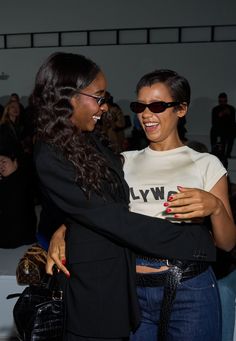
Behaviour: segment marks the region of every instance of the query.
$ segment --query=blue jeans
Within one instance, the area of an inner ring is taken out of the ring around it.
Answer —
[[[98,338],[82,336],[76,335],[72,333],[68,332],[67,332],[63,339],[63,341],[128,341],[128,338]]]
[[[227,276],[219,280],[218,279],[218,284],[221,301],[222,309],[222,341],[232,341],[234,335],[235,317],[236,319],[235,312],[236,287],[236,270],[235,270],[232,272]]]
[[[221,341],[221,309],[217,283],[213,272],[211,268],[194,278],[182,282],[178,287],[170,319],[168,333],[168,341],[217,341]],[[142,318],[141,323],[135,333],[130,336],[130,341],[157,341],[159,315],[161,303],[163,295],[163,287],[138,287],[137,291],[142,314]]]

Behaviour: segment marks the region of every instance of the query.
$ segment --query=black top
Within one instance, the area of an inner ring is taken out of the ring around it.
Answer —
[[[228,137],[235,134],[235,109],[233,106],[226,104],[222,105],[218,105],[212,109],[212,127],[218,135],[224,137],[224,136]]]
[[[19,167],[16,171],[9,176],[1,179],[0,182],[0,228],[1,232],[0,243],[0,248],[14,248],[23,245],[32,243],[35,241],[36,225],[36,216],[34,208],[34,198],[31,174],[23,167]]]

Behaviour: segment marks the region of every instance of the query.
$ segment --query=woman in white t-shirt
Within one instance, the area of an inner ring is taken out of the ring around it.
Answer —
[[[170,220],[177,223],[190,223],[195,216],[203,217],[210,214],[213,237],[217,246],[228,251],[235,245],[235,226],[233,220],[228,197],[226,170],[217,157],[209,154],[197,152],[182,143],[179,137],[177,127],[179,119],[186,115],[190,101],[190,87],[188,82],[185,78],[170,70],[157,70],[142,77],[136,86],[137,101],[131,103],[130,108],[137,116],[149,142],[149,146],[143,150],[124,152],[124,169],[125,177],[130,189],[130,209],[135,212]],[[182,262],[178,260],[155,259],[145,255],[137,255],[136,269],[137,273],[137,288],[142,314],[142,321],[138,329],[131,337],[131,341],[176,340],[174,341],[221,340],[221,327],[220,304],[216,280],[208,263],[204,269],[204,255],[200,253],[196,262]],[[207,195],[206,190],[218,198],[218,207],[213,214],[207,208],[213,196]],[[182,214],[182,210],[187,204],[190,212]],[[191,276],[187,274],[192,271]]]

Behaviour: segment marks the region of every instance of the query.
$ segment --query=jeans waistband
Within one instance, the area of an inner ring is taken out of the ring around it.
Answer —
[[[194,277],[198,275],[207,270],[209,263],[205,262],[193,262],[177,260],[169,260],[169,270],[162,272],[150,273],[136,273],[136,282],[137,286],[144,287],[153,287],[164,286],[164,292],[162,301],[161,305],[160,318],[158,332],[158,340],[164,341],[166,340],[169,322],[171,311],[175,298],[178,285],[183,281]]]
[[[192,278],[200,274],[206,270],[209,266],[209,263],[205,262],[197,262],[185,263],[181,261],[178,261],[178,263],[174,264],[170,261],[168,261],[167,265],[169,269],[163,272],[147,273],[136,273],[136,284],[137,286],[146,287],[165,286],[167,279],[167,277],[171,274],[172,278],[173,276],[174,278],[176,271],[175,267],[178,268],[178,273],[181,268],[179,266],[180,263],[185,264],[185,268],[181,270],[181,278],[179,278],[179,282]]]

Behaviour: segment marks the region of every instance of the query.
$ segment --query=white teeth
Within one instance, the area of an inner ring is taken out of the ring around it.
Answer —
[[[158,123],[154,123],[150,122],[149,123],[145,123],[145,126],[149,127],[158,125]]]
[[[101,118],[102,117],[98,116],[93,115],[93,119],[96,120],[100,120]]]

